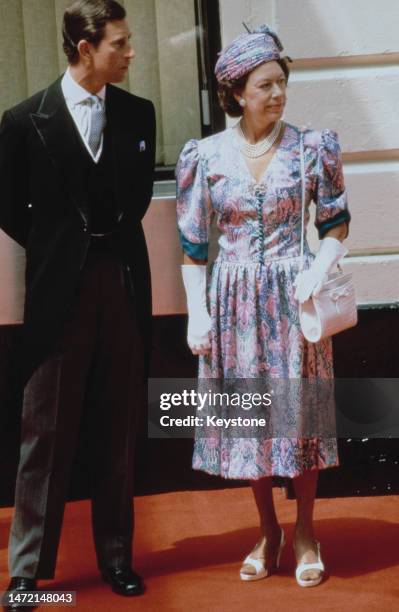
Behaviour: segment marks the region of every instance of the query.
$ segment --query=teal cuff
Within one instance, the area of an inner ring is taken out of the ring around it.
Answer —
[[[348,210],[343,210],[345,211],[341,211],[333,217],[324,221],[320,223],[315,222],[315,225],[318,230],[319,237],[320,241],[330,229],[345,222],[349,224],[350,220],[351,220],[351,216]]]
[[[194,243],[190,241],[184,236],[179,229],[179,238],[184,252],[190,257],[194,259],[201,260],[208,260],[208,251],[209,243]]]

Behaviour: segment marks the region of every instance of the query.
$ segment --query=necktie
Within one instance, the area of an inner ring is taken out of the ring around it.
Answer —
[[[102,101],[97,95],[93,95],[89,98],[91,106],[91,119],[90,132],[88,142],[88,144],[94,156],[96,155],[99,149],[101,141],[102,132],[105,125],[105,112]]]

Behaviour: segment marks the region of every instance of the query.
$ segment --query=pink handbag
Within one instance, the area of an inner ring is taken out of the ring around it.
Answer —
[[[312,295],[309,299],[299,306],[299,316],[301,328],[304,336],[307,340],[314,343],[356,325],[358,321],[355,290],[352,273],[344,273],[338,265],[339,272],[330,273],[317,295]],[[304,244],[305,192],[305,171],[303,137],[301,132],[300,143],[301,173],[302,189],[302,216],[301,239],[301,256],[300,269],[303,270],[304,260]]]

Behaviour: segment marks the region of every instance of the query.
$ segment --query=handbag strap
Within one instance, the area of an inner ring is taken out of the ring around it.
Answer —
[[[301,178],[301,234],[300,257],[300,266],[299,268],[302,272],[304,263],[304,244],[305,222],[305,203],[306,193],[305,170],[304,148],[303,135],[303,130],[300,133],[300,156]]]

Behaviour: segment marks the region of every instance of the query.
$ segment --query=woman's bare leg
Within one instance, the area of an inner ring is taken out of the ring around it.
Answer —
[[[252,557],[259,559],[266,559],[266,566],[270,571],[274,568],[279,547],[281,535],[281,529],[278,523],[273,500],[272,480],[271,476],[254,481],[250,481],[255,499],[260,519],[260,537],[255,547],[250,553]],[[255,569],[249,565],[243,565],[241,572],[248,574],[256,574]]]
[[[297,518],[294,536],[294,543],[297,562],[312,563],[318,561],[316,543],[314,534],[313,517],[314,503],[316,492],[318,476],[318,470],[307,470],[300,476],[293,479],[293,483],[296,495],[297,505]],[[300,577],[304,580],[313,580],[318,578],[320,574],[320,570],[305,570]]]

